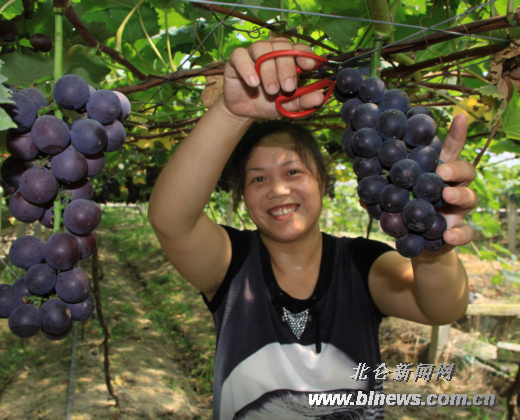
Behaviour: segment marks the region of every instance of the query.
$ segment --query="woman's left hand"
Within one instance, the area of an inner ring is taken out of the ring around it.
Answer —
[[[466,137],[467,131],[467,122],[465,114],[459,114],[454,119],[444,141],[440,158],[444,163],[438,166],[436,173],[450,186],[443,189],[443,198],[447,205],[442,208],[441,212],[445,217],[447,221],[448,227],[444,234],[444,239],[448,249],[469,243],[473,238],[473,229],[469,225],[464,223],[464,217],[476,207],[478,201],[477,195],[474,190],[468,187],[476,176],[476,171],[473,165],[469,162],[458,160],[462,151]]]

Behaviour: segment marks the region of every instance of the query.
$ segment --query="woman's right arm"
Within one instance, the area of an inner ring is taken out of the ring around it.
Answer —
[[[231,260],[231,243],[225,230],[209,218],[203,211],[233,150],[253,120],[279,117],[274,100],[281,87],[291,91],[296,85],[296,69],[293,57],[287,57],[269,61],[262,65],[260,79],[254,69],[254,60],[264,53],[277,49],[293,48],[287,39],[279,39],[274,41],[263,41],[255,43],[248,49],[239,48],[233,52],[225,68],[223,94],[199,121],[178,147],[160,174],[150,198],[148,217],[167,257],[180,274],[194,285],[210,299],[221,284]],[[293,109],[298,109],[320,105],[323,100],[323,94],[316,92],[287,105]],[[298,62],[301,67],[312,68],[313,62],[306,59]],[[294,48],[309,49],[305,46],[295,44]]]

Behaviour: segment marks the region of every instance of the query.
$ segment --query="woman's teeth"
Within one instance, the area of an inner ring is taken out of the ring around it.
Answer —
[[[290,213],[295,211],[297,208],[297,206],[292,206],[294,207],[283,207],[276,210],[271,211],[270,213],[275,216],[282,216]]]

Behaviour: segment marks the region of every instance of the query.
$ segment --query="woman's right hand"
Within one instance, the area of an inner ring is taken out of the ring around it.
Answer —
[[[262,55],[271,51],[293,49],[312,52],[309,46],[302,44],[292,44],[287,38],[275,38],[267,41],[257,41],[248,48],[238,48],[234,50],[225,66],[224,79],[223,104],[230,112],[238,116],[255,119],[267,119],[278,118],[282,115],[277,111],[275,101],[278,94],[285,92],[289,93],[295,90],[297,86],[297,72],[296,61],[302,70],[312,70],[315,66],[315,61],[309,58],[288,56],[267,60],[260,66],[260,78],[255,70],[255,61]],[[291,111],[296,111],[313,108],[321,105],[324,101],[324,96],[322,92],[316,91],[284,103],[284,107]]]

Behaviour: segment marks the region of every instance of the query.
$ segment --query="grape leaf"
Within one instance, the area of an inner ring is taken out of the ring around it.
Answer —
[[[51,56],[46,54],[37,53],[33,51],[25,51],[23,52],[15,52],[4,56],[4,65],[2,68],[2,73],[8,80],[10,84],[18,87],[22,86],[24,87],[40,79],[47,77],[53,73],[53,64]]]
[[[10,116],[6,113],[4,109],[0,108],[0,132],[6,130],[10,128],[16,128],[17,126],[12,120]]]
[[[502,119],[504,132],[506,133],[507,137],[520,140],[520,120],[518,117],[520,114],[520,96],[516,90],[514,90],[514,93],[503,114]]]

